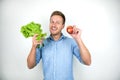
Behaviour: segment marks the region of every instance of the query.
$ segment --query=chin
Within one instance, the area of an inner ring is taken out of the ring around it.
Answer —
[[[50,34],[54,35],[56,35],[58,34],[52,33]]]
[[[54,35],[58,33],[54,31],[51,31],[51,35],[52,34]]]
[[[60,33],[54,33],[56,32],[50,34],[54,35],[58,35]]]

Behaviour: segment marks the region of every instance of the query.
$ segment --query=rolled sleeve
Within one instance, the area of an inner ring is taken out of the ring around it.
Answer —
[[[84,64],[80,54],[80,50],[78,46],[77,45],[76,43],[73,48],[73,53],[76,58],[83,64]]]
[[[36,65],[39,63],[42,56],[41,52],[41,48],[36,48]]]

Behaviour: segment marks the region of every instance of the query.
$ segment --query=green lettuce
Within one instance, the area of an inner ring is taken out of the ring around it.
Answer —
[[[38,34],[38,37],[37,35],[36,40],[41,40],[41,39],[46,37],[47,35],[47,33],[43,33],[42,29],[41,28],[41,24],[36,23],[32,22],[31,22],[27,24],[22,26],[20,31],[23,35],[25,38],[32,37],[36,34]]]

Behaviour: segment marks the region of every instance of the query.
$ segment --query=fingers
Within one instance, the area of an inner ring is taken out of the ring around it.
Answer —
[[[42,44],[44,39],[43,37],[41,40],[36,40],[36,39],[38,35],[39,34],[35,34],[32,39],[33,45],[35,45]]]
[[[80,29],[75,26],[77,25],[73,25],[73,34],[77,34],[81,32],[81,30]]]
[[[33,40],[35,40],[38,35],[39,34],[35,34],[33,37]]]
[[[42,40],[37,41],[39,40],[37,40],[33,41],[37,44],[40,44],[44,41]]]

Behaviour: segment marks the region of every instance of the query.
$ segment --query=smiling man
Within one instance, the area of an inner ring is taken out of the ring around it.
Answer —
[[[74,80],[73,75],[73,55],[82,63],[86,65],[90,65],[91,63],[91,56],[88,49],[86,47],[83,42],[81,38],[81,30],[75,26],[73,26],[73,32],[74,33],[70,34],[73,38],[69,38],[62,33],[62,29],[64,28],[65,24],[65,17],[63,13],[59,11],[55,11],[51,14],[50,19],[49,27],[50,33],[51,33],[49,37],[43,40],[38,41],[36,40],[37,34],[35,35],[34,36],[32,40],[32,47],[27,59],[28,68],[31,69],[35,67],[39,62],[42,58],[43,71],[44,75],[44,80]],[[44,44],[44,46],[38,47],[36,46],[39,44]]]

